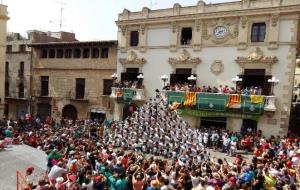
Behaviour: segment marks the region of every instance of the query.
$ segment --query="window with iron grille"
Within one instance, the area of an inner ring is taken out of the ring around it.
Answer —
[[[139,32],[137,31],[131,31],[130,34],[130,45],[131,47],[138,46],[139,40]]]
[[[251,42],[264,42],[265,38],[266,30],[266,24],[264,23],[255,23],[252,25],[251,36]]]
[[[75,99],[84,99],[85,91],[85,79],[83,78],[77,78],[76,81],[76,90],[75,88],[76,92]]]
[[[49,96],[49,76],[41,76],[41,96]]]

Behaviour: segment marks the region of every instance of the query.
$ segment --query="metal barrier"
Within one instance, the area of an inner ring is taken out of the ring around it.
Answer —
[[[27,184],[25,176],[22,174],[23,173],[17,170],[16,175],[17,180],[16,178],[17,184],[16,189],[19,190],[32,190],[32,188]]]

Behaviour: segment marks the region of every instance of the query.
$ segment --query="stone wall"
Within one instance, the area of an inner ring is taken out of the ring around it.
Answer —
[[[40,58],[40,48],[33,48],[33,93],[35,97],[40,97],[41,80],[41,76],[49,76],[49,97],[52,99],[48,100],[52,107],[52,117],[59,119],[62,115],[63,108],[67,105],[71,105],[75,107],[78,113],[78,119],[85,119],[89,117],[89,112],[93,109],[97,109],[106,113],[107,117],[111,118],[113,105],[110,99],[105,95],[103,95],[103,79],[111,79],[111,75],[116,71],[116,46],[112,45],[109,50],[109,57],[106,59],[97,58],[99,59],[86,58],[88,59],[81,58],[77,59],[73,58],[67,59],[60,59]],[[81,100],[76,100],[75,95],[76,78],[85,78],[85,97]],[[36,99],[34,110],[37,111],[36,105],[39,101],[39,98]]]
[[[0,4],[0,101],[0,117],[3,116],[4,112],[4,108],[5,90],[5,60],[6,42],[6,38],[7,20],[9,19],[7,16],[7,7],[3,5]]]

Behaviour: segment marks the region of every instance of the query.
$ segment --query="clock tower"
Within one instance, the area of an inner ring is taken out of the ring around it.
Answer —
[[[0,116],[1,118],[4,114],[5,100],[5,61],[6,53],[5,55],[6,49],[6,40],[7,20],[9,19],[7,15],[7,6],[0,4]]]

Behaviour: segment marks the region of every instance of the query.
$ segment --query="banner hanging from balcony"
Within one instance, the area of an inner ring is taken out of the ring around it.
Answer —
[[[196,98],[197,94],[194,92],[187,92],[185,95],[184,107],[185,106],[192,106],[196,105]]]
[[[169,91],[167,94],[168,100],[168,104],[171,105],[175,102],[182,104],[183,104],[183,103],[185,99],[185,93],[183,92]]]
[[[264,97],[262,96],[256,96],[255,99],[253,95],[251,99],[251,96],[242,96],[242,101],[241,106],[242,112],[243,114],[247,114],[262,115],[264,110]]]
[[[236,118],[247,119],[258,120],[259,118],[259,116],[258,115],[238,113],[228,112],[215,112],[199,110],[185,109],[178,109],[178,113],[181,115],[187,115],[197,117],[227,117]]]
[[[229,94],[227,107],[230,108],[241,108],[241,95],[239,94],[231,94],[230,96]]]
[[[131,103],[133,96],[133,92],[135,92],[131,89],[124,89],[123,94],[123,102],[126,103]]]
[[[197,109],[205,111],[226,111],[227,99],[227,95],[223,94],[204,93],[203,93],[198,93],[197,96]]]

